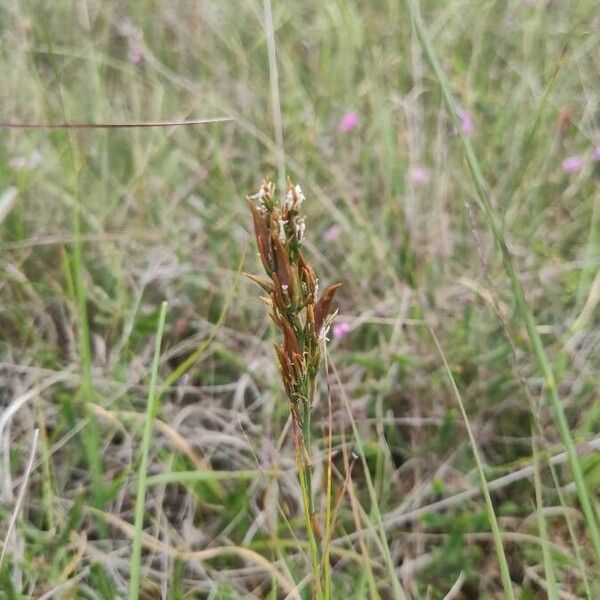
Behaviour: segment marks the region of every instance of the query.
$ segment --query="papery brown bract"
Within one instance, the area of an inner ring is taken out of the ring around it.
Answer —
[[[261,288],[269,294],[272,294],[275,290],[275,288],[272,280],[266,277],[259,276],[247,273],[243,274],[261,287]]]
[[[341,285],[341,283],[337,283],[328,287],[323,293],[319,301],[316,303],[314,311],[315,323],[315,327],[318,335],[320,335],[322,328],[329,313],[329,311],[334,295]]]

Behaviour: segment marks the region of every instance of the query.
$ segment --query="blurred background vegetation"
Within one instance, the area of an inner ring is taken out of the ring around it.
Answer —
[[[142,598],[284,598],[287,592],[271,571],[237,550],[250,548],[295,584],[307,574],[292,445],[284,434],[288,413],[272,351],[274,334],[256,290],[240,273],[259,269],[244,198],[282,166],[277,124],[281,116],[285,171],[301,184],[307,197],[307,252],[324,285],[342,280],[337,321],[329,345],[334,421],[334,492],[342,496],[336,522],[333,562],[334,598],[372,598],[371,578],[381,599],[393,598],[381,550],[369,529],[374,517],[361,464],[354,464],[348,485],[343,457],[355,443],[341,396],[347,395],[364,444],[397,573],[411,598],[443,598],[454,585],[454,598],[502,598],[502,589],[471,449],[441,359],[425,323],[434,327],[458,384],[491,481],[509,475],[493,492],[514,587],[522,599],[548,597],[531,466],[539,462],[544,515],[561,598],[585,598],[585,584],[599,585],[559,438],[543,397],[543,386],[498,252],[479,209],[461,145],[401,1],[273,1],[272,19],[260,1],[146,2],[83,0],[46,3],[26,0],[5,5],[0,13],[0,121],[20,123],[126,122],[231,117],[228,122],[182,127],[105,130],[1,130],[0,139],[0,431],[2,447],[0,529],[5,539],[20,490],[27,487],[0,571],[0,594],[7,598],[121,598],[127,589],[139,447],[160,301],[170,303],[159,377],[164,386],[151,449],[150,474],[205,471],[205,482],[157,484],[148,488]],[[600,482],[600,461],[593,451],[599,423],[600,177],[600,17],[595,0],[566,3],[548,0],[420,2],[424,20],[460,103],[462,131],[473,143],[556,374],[573,436],[586,446],[585,475],[593,493]],[[313,440],[318,457],[326,450],[327,387],[323,378]],[[270,76],[267,39],[272,24],[279,79]],[[33,469],[24,478],[34,427],[40,431]],[[546,468],[549,455],[558,455],[556,482]],[[315,486],[323,490],[323,461],[316,463]],[[198,550],[233,548],[225,555],[194,555]],[[534,454],[532,413],[540,419]],[[576,543],[567,530],[565,515],[570,515]],[[212,471],[233,471],[222,481]],[[234,472],[259,470],[250,479]]]

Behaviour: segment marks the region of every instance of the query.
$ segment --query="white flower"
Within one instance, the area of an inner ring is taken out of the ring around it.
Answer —
[[[287,237],[286,234],[285,230],[285,226],[288,222],[287,220],[283,220],[282,218],[278,219],[279,233],[279,239],[282,244],[285,243]]]
[[[294,203],[294,196],[293,189],[289,188],[286,194],[285,203],[285,208],[290,211],[293,207]]]
[[[305,197],[301,188],[300,185],[297,184],[294,189],[295,194],[296,198],[296,202],[295,207],[299,207],[304,201]]]
[[[289,187],[286,194],[285,203],[285,207],[287,210],[298,209],[305,199],[304,193],[299,185],[297,185],[293,188]]]
[[[305,218],[303,217],[300,217],[296,218],[294,223],[295,227],[295,232],[296,238],[298,242],[301,242],[304,236],[305,228]]]

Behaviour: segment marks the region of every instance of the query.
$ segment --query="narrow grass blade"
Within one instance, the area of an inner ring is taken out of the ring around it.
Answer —
[[[278,185],[281,193],[285,193],[285,158],[283,134],[283,127],[279,87],[275,36],[271,0],[264,0],[264,16],[268,55],[270,88],[273,119],[277,152]]]
[[[82,406],[84,418],[89,421],[88,431],[83,437],[83,444],[87,462],[90,470],[92,493],[95,506],[100,507],[102,503],[102,472],[103,468],[100,447],[100,434],[96,423],[91,414],[90,405],[95,401],[95,391],[92,376],[92,359],[87,300],[84,275],[83,245],[81,239],[81,210],[79,194],[77,194],[72,213],[72,219],[75,241],[73,245],[72,274],[79,324],[78,344],[81,367],[81,381],[79,391],[79,396]]]
[[[175,483],[184,484],[231,479],[246,480],[266,477],[269,476],[275,476],[280,472],[276,471],[244,470],[237,471],[192,471],[170,472],[163,473],[147,477],[146,482],[147,487],[158,485],[162,485]]]
[[[320,561],[318,545],[312,523],[312,505],[311,492],[307,473],[311,467],[308,463],[304,454],[305,450],[302,440],[297,419],[293,417],[293,434],[295,450],[295,458],[302,498],[302,505],[306,531],[308,542],[308,546],[313,576],[313,585],[314,595],[316,600],[323,600],[320,573]]]
[[[413,0],[404,0],[413,22],[414,27],[424,52],[433,70],[448,108],[450,119],[458,132],[464,148],[466,158],[476,190],[479,205],[493,234],[496,243],[501,253],[505,270],[510,280],[518,313],[523,321],[539,368],[544,380],[547,396],[554,414],[554,419],[567,453],[574,481],[594,551],[597,565],[600,566],[600,530],[591,496],[585,482],[582,468],[558,392],[556,379],[533,315],[526,298],[523,286],[504,237],[501,222],[490,200],[486,182],[480,165],[470,140],[461,133],[458,107],[447,79]]]
[[[518,151],[520,159],[519,166],[517,170],[508,182],[506,189],[500,196],[499,204],[503,205],[507,204],[514,194],[517,191],[524,179],[534,154],[533,149],[537,133],[541,123],[543,113],[548,104],[551,92],[552,92],[559,73],[565,62],[565,57],[568,47],[564,47],[560,54],[552,74],[545,85],[541,100],[533,117],[533,121]]]
[[[139,592],[141,564],[142,534],[145,504],[145,497],[147,485],[147,472],[149,457],[149,450],[151,441],[152,423],[157,407],[157,400],[156,387],[160,355],[160,351],[166,316],[167,303],[163,301],[160,312],[151,375],[146,414],[141,447],[141,463],[139,469],[139,477],[137,487],[135,510],[134,533],[131,561],[129,593],[129,600],[137,600]]]
[[[494,544],[500,567],[500,571],[505,594],[505,597],[511,600],[515,599],[507,561],[504,551],[500,529],[495,514],[492,501],[479,452],[461,396],[443,350],[433,329],[429,327],[432,336],[439,353],[441,357],[464,421],[470,443],[475,459],[481,487],[485,501],[487,514],[492,533]]]

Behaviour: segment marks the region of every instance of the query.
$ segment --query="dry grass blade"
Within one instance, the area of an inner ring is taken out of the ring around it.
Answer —
[[[233,121],[233,117],[218,117],[214,118],[183,120],[152,121],[136,122],[112,123],[30,123],[0,122],[0,129],[119,129],[142,128],[170,127],[200,125]]]

